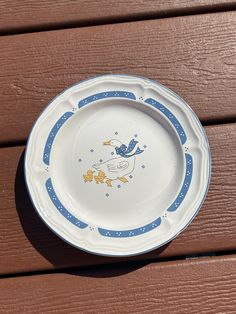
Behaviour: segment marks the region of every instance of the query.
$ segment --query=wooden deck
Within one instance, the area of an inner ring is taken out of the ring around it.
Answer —
[[[0,90],[1,94],[0,119],[0,304],[0,313],[189,313],[236,313],[236,10],[236,1],[216,0],[105,1],[64,0],[59,2],[43,0],[39,2],[31,0],[0,0]],[[159,81],[181,95],[191,106],[198,115],[208,136],[212,154],[212,180],[205,203],[193,223],[172,242],[160,249],[137,257],[121,258],[101,257],[82,252],[68,245],[52,233],[38,217],[29,199],[24,182],[23,163],[25,144],[31,128],[38,115],[55,95],[70,85],[88,77],[103,73],[124,73],[145,76]]]

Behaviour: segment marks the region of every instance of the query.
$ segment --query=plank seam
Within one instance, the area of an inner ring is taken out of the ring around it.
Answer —
[[[53,274],[68,273],[72,273],[95,270],[107,270],[117,268],[134,267],[142,267],[146,266],[151,263],[162,263],[174,261],[183,261],[200,259],[216,257],[220,257],[232,255],[236,255],[236,250],[230,250],[228,251],[210,252],[201,254],[176,256],[172,257],[158,258],[152,258],[145,260],[138,260],[124,261],[112,263],[96,265],[85,266],[77,267],[71,267],[61,268],[49,270],[44,270],[14,273],[1,274],[0,279],[5,279],[9,278],[22,277],[42,275]]]
[[[214,7],[208,6],[201,8],[202,7],[188,8],[184,8],[173,10],[167,10],[166,12],[150,13],[145,13],[141,15],[137,14],[130,15],[125,17],[108,17],[100,18],[92,20],[68,22],[63,22],[55,24],[47,24],[39,26],[31,26],[15,28],[10,29],[6,30],[0,30],[0,36],[8,36],[25,34],[34,33],[67,29],[82,28],[89,27],[106,25],[119,24],[130,22],[135,22],[152,20],[173,18],[187,16],[209,14],[228,12],[236,10],[236,3],[230,3],[228,4],[223,4],[215,5]]]

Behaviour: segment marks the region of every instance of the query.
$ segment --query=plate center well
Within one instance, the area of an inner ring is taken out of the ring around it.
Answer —
[[[178,135],[172,125],[161,112],[148,105],[144,105],[134,101],[117,99],[105,99],[86,106],[76,112],[65,124],[58,133],[52,148],[50,167],[52,181],[57,195],[62,203],[73,215],[90,224],[106,228],[123,229],[144,225],[161,216],[165,209],[173,202],[181,187],[185,171],[183,150]]]

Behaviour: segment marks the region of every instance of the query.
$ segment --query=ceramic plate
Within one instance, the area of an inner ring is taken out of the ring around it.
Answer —
[[[144,78],[125,75],[104,75],[84,81],[71,87],[55,98],[38,118],[31,132],[28,142],[25,160],[25,175],[30,196],[38,213],[45,223],[58,235],[71,244],[86,251],[102,255],[123,256],[140,254],[161,246],[177,236],[192,220],[201,206],[208,188],[210,175],[210,153],[207,139],[199,120],[187,104],[178,96],[162,85]]]

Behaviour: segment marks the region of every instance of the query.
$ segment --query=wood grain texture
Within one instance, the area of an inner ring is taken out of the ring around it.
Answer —
[[[180,255],[199,254],[209,252],[232,250],[236,249],[236,169],[235,165],[236,155],[236,124],[223,125],[206,127],[212,153],[212,178],[209,192],[203,207],[191,225],[179,236],[169,244],[160,249],[141,256],[129,258],[106,258],[85,253],[70,246],[53,234],[44,224],[37,215],[30,201],[25,187],[23,175],[23,157],[19,163],[24,147],[5,148],[0,150],[0,223],[0,274],[28,271],[45,270],[99,264],[141,259],[145,260],[160,257],[167,257]]]
[[[0,142],[25,140],[34,121],[38,115],[46,105],[55,95],[68,86],[85,78],[102,73],[128,73],[140,75],[158,80],[178,93],[189,103],[203,121],[208,121],[214,119],[231,119],[236,117],[236,94],[235,90],[236,68],[236,12],[227,12],[215,14],[210,14],[110,25],[10,36],[0,37],[0,79],[1,101],[0,130]]]
[[[138,268],[134,267],[87,271],[65,274],[52,274],[4,279],[0,281],[1,296],[0,301],[0,313],[32,313],[111,313],[172,313],[191,314],[235,313],[236,303],[236,256],[214,258],[206,258],[184,261],[157,263]]]
[[[131,0],[127,1],[101,0],[93,0],[89,1],[81,0],[64,0],[60,1],[46,0],[42,0],[39,2],[32,0],[23,0],[19,1],[13,0],[0,0],[0,32],[7,32],[17,30],[39,29],[49,27],[61,27],[71,25],[83,25],[87,23],[105,22],[136,18],[155,17],[165,16],[169,14],[176,14],[198,12],[220,9],[225,10],[230,9],[235,6],[236,1],[232,0],[196,0],[192,1],[186,0],[160,0],[156,1],[152,0]]]

